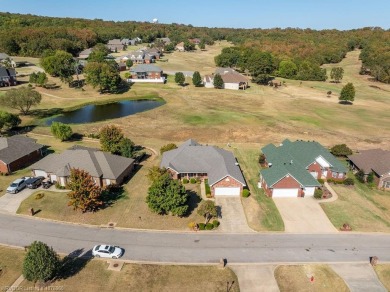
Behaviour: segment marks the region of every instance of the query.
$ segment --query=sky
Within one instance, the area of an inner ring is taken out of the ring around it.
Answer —
[[[131,0],[5,0],[0,0],[0,11],[5,12],[40,15],[44,16],[100,19],[118,21],[151,21],[156,18],[161,23],[169,23],[190,24],[194,26],[244,28],[266,28],[285,27],[320,29],[334,29],[345,30],[364,27],[381,27],[385,29],[390,29],[390,0],[377,0],[373,1],[361,0],[275,0],[271,1],[255,0],[186,0],[182,1],[174,0],[151,0],[145,1]]]

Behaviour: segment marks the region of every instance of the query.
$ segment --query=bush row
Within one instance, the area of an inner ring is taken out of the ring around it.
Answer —
[[[197,225],[199,230],[209,230],[216,229],[220,224],[221,223],[217,220],[213,220],[213,222],[211,223],[206,223],[208,224],[202,223],[198,223]]]

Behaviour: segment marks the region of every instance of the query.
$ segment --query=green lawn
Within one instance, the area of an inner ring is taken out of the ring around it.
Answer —
[[[314,291],[318,292],[335,291],[340,292],[349,290],[343,279],[339,276],[327,265],[316,265],[294,265],[278,266],[275,270],[275,278],[281,292],[309,292]],[[313,275],[314,281],[310,282]]]
[[[262,190],[258,188],[257,184],[259,179],[259,175],[260,167],[258,163],[258,158],[260,151],[260,146],[256,147],[256,146],[247,147],[239,144],[234,146],[234,152],[236,156],[250,189],[251,196],[247,198],[242,198],[242,201],[249,225],[254,229],[258,231],[268,230],[269,231],[284,231],[284,223],[277,208],[272,199],[267,197]]]
[[[355,181],[355,186],[331,185],[338,195],[339,199],[334,202],[328,203],[322,203],[321,206],[330,220],[336,228],[340,228],[344,223],[348,223],[352,228],[353,231],[379,232],[390,232],[390,192],[385,192],[375,189],[371,189],[366,185]]]

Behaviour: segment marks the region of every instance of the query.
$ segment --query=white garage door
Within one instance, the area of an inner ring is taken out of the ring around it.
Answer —
[[[306,197],[307,196],[314,196],[315,188],[316,187],[306,187],[304,191]]]
[[[298,189],[274,189],[272,195],[272,197],[278,198],[287,197],[298,197]]]
[[[42,176],[46,178],[47,177],[47,173],[45,171],[41,170],[34,170],[35,176]]]
[[[240,194],[240,188],[238,187],[225,187],[227,188],[217,187],[219,188],[215,188],[215,196],[239,196]]]

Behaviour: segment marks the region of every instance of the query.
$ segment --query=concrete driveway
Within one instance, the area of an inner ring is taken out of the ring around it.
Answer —
[[[219,208],[219,213],[221,226],[217,230],[224,232],[238,233],[245,232],[255,232],[249,228],[243,208],[240,197],[218,196],[215,203]]]
[[[342,277],[352,292],[364,292],[368,291],[373,292],[383,292],[387,291],[378,278],[375,272],[370,264],[349,263],[347,264],[332,264],[331,267],[338,275]]]
[[[33,189],[25,188],[20,192],[16,194],[7,193],[1,197],[0,198],[0,212],[5,212],[13,214],[17,214],[16,213],[22,201],[29,197],[32,193],[36,192],[39,189]]]
[[[286,232],[297,233],[333,233],[338,232],[337,230],[330,221],[320,206],[319,202],[315,199],[311,197],[307,197],[305,198],[275,198],[273,199],[281,215],[284,222]]]
[[[263,291],[272,292],[276,292],[280,291],[278,285],[274,276],[274,271],[277,265],[228,265],[234,271],[237,276],[239,282],[240,292],[254,292]]]

